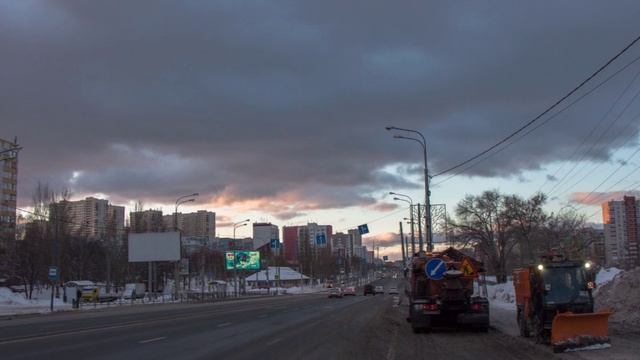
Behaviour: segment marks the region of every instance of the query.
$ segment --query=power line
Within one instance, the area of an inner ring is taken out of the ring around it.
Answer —
[[[578,97],[570,103],[534,127],[529,129],[511,142],[502,147],[493,153],[472,164],[467,165],[467,166],[442,180],[432,185],[437,186],[466,171],[476,166],[491,157],[500,153],[510,146],[521,140],[532,132],[545,125],[568,109],[588,96],[603,85],[621,73],[629,67],[640,60],[640,55],[629,62],[586,92]]]
[[[613,176],[629,161],[636,155],[640,152],[640,147],[634,152],[621,164],[612,172],[597,186],[584,198],[583,197],[582,201],[585,201],[596,191]]]
[[[406,210],[406,208],[401,208],[385,215],[374,219],[373,220],[365,221],[364,224],[370,224],[389,217],[396,214]],[[358,225],[354,226],[353,226],[338,230],[338,231],[335,232],[341,232],[352,229],[357,228]]]
[[[436,174],[433,176],[439,176],[447,173],[466,165],[475,160],[490,152],[501,145],[505,143],[530,126],[555,108],[561,103],[575,93],[581,88],[605,69],[612,63],[621,56],[637,42],[640,41],[640,36],[638,36],[630,43],[609,60],[597,70],[570,91],[537,116],[495,144],[466,160],[465,160],[458,164]]]
[[[591,130],[574,151],[567,161],[572,161],[581,149],[605,120],[626,94],[640,75],[640,71],[638,71],[621,93],[618,96],[614,102]],[[602,136],[602,134],[592,145],[589,150],[585,153],[569,172],[565,173],[562,179],[552,186],[548,193],[550,194],[565,180],[569,173],[571,173],[582,159],[590,152]],[[640,89],[620,114],[618,118],[614,119],[614,124],[620,116],[624,113],[636,97],[640,94]],[[555,177],[567,163],[566,161],[562,166],[558,168],[552,176]],[[549,181],[548,177],[547,180],[542,184],[538,190],[539,192]],[[608,127],[605,131],[605,134],[608,130]]]

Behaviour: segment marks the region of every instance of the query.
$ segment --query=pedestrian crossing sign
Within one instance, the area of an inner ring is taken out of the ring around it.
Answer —
[[[464,257],[464,258],[461,264],[460,270],[463,274],[464,277],[468,277],[475,278],[478,276],[477,270],[476,269],[468,257]]]

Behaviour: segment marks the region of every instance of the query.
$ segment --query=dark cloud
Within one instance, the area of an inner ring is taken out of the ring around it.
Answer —
[[[243,206],[268,212],[286,220],[314,210],[358,206],[389,208],[371,195],[376,192],[420,186],[422,157],[418,144],[394,139],[383,129],[386,124],[420,129],[427,138],[431,171],[440,171],[488,146],[524,123],[585,77],[636,36],[640,5],[632,1],[609,3],[591,1],[578,7],[571,3],[546,4],[502,2],[462,3],[321,1],[316,3],[289,1],[244,3],[235,1],[207,2],[137,1],[128,3],[60,1],[37,5],[24,1],[1,1],[0,6],[0,116],[4,138],[18,136],[22,146],[20,199],[25,199],[37,179],[49,180],[54,186],[70,186],[76,194],[107,193],[114,202],[135,199],[171,203],[177,195],[198,190],[209,204]],[[634,66],[583,101],[501,153],[466,172],[471,175],[511,177],[569,157],[638,69]],[[584,143],[594,148],[587,158],[605,160],[622,144],[616,134],[638,134],[638,123],[624,116],[605,133]],[[400,164],[397,172],[384,170]]]
[[[547,174],[546,177],[547,181],[554,182],[558,180],[559,179],[555,176],[550,174]]]

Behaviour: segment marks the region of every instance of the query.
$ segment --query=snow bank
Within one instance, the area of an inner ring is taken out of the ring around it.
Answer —
[[[609,318],[610,322],[615,323],[623,327],[638,330],[640,329],[640,298],[640,267],[633,270],[620,272],[609,281],[602,285],[595,294],[595,305],[596,309],[613,308],[614,314]]]
[[[616,275],[617,275],[622,272],[623,272],[623,270],[613,267],[607,269],[603,268],[597,273],[596,278],[596,285],[599,286],[604,284],[614,279]]]
[[[9,288],[4,287],[0,287],[0,305],[29,305],[30,301],[25,298],[22,294],[12,292]]]
[[[488,298],[491,304],[498,307],[511,309],[515,309],[515,290],[511,281],[507,281],[509,282],[499,284],[491,285],[487,285],[487,292]]]

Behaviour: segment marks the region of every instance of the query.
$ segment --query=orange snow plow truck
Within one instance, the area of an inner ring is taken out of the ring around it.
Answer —
[[[452,247],[440,252],[426,253],[421,251],[413,257],[411,265],[411,275],[406,289],[410,304],[407,320],[415,333],[428,332],[437,325],[471,327],[481,331],[487,331],[489,327],[489,303],[486,297],[479,294],[474,294],[474,283],[478,278],[478,273],[484,272],[481,262],[467,256]]]
[[[524,337],[535,336],[538,343],[550,344],[555,352],[562,352],[569,349],[608,347],[610,342],[608,335],[608,320],[611,310],[594,311],[594,302],[591,291],[595,288],[595,278],[590,262],[569,261],[560,255],[543,256],[540,264],[514,270],[513,281],[516,295],[517,317],[520,335]]]

